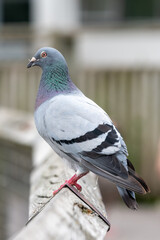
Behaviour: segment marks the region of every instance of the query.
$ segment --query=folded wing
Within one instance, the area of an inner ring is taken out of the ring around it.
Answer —
[[[60,98],[56,97],[47,110],[45,119],[50,119],[45,122],[47,132],[51,142],[61,151],[62,151],[76,161],[78,161],[94,173],[109,179],[114,183],[119,186],[141,194],[146,193],[146,189],[137,175],[135,176],[134,172],[130,173],[128,170],[127,156],[128,154],[126,146],[121,136],[106,113],[102,109],[89,99],[83,96],[68,96],[64,96]]]

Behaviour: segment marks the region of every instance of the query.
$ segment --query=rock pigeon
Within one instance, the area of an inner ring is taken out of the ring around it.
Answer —
[[[42,68],[42,74],[41,78],[35,106],[35,122],[38,132],[44,139],[60,157],[65,159],[75,171],[75,175],[66,182],[74,186],[80,191],[82,187],[76,182],[90,171],[111,181],[117,186],[119,193],[126,204],[129,208],[134,209],[138,207],[135,196],[135,193],[144,194],[150,191],[149,188],[142,178],[138,176],[132,164],[128,159],[128,154],[126,145],[122,137],[105,111],[94,102],[88,98],[75,86],[70,77],[66,61],[62,54],[56,49],[48,47],[45,47],[38,50],[27,66],[29,68],[33,66],[38,66]],[[65,184],[65,182],[59,189],[53,192],[54,196]]]

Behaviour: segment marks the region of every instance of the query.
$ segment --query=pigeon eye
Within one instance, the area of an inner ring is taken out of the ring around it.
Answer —
[[[40,54],[42,58],[43,58],[47,57],[47,53],[44,51],[42,52],[40,53],[42,54]]]

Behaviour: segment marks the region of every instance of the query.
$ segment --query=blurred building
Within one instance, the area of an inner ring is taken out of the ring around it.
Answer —
[[[51,46],[59,49],[65,56],[67,60],[72,78],[81,90],[94,100],[108,112],[122,134],[128,146],[130,158],[138,170],[145,179],[152,189],[152,193],[151,197],[156,197],[160,194],[158,172],[156,172],[157,161],[160,161],[158,141],[160,141],[160,106],[159,108],[160,99],[160,4],[159,0],[129,0],[44,0],[0,0],[0,102],[1,106],[11,109],[22,110],[28,112],[33,112],[36,92],[38,87],[39,79],[41,73],[40,69],[32,69],[29,71],[25,68],[28,60],[40,47],[47,46]],[[0,162],[2,158],[0,149]]]
[[[158,52],[159,46],[159,28],[160,4],[158,0],[139,1],[115,0],[102,0],[98,1],[94,0],[40,0],[0,0],[0,21],[1,31],[0,46],[1,50],[0,59],[4,61],[13,59],[18,60],[26,59],[34,50],[45,44],[49,44],[54,45],[56,40],[64,46],[64,43],[73,47],[77,58],[85,66],[112,67],[143,65],[159,65],[159,56]]]

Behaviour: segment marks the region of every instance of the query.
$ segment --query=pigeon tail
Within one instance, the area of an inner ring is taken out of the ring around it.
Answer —
[[[128,190],[124,188],[119,187],[117,186],[118,191],[123,200],[128,207],[129,208],[133,210],[137,210],[138,209],[138,205],[136,201],[135,194],[133,191]]]
[[[127,166],[127,170],[123,165],[117,158],[116,154],[110,155],[101,155],[96,153],[92,154],[85,152],[83,152],[81,156],[81,161],[83,165],[96,174],[105,178],[106,178],[114,183],[118,186],[128,190],[133,191],[139,194],[145,194],[150,191],[147,185],[142,178],[139,177],[135,171],[128,159],[127,162],[131,165]]]
[[[139,176],[138,175],[135,171],[135,169],[131,162],[130,163],[129,159],[127,159],[128,171],[129,175],[133,177],[133,178],[139,182],[147,194],[148,193],[150,192],[150,190],[149,188],[143,179]]]
[[[133,210],[137,210],[138,209],[138,205],[136,200],[135,193],[133,191],[117,186],[118,191],[123,200],[128,207],[129,208]],[[135,169],[131,162],[127,159],[127,163],[128,171],[129,175],[133,177],[135,180],[139,182],[142,187],[146,192],[146,193],[151,191],[150,190],[149,188],[142,178],[138,176],[136,172],[135,173]]]

